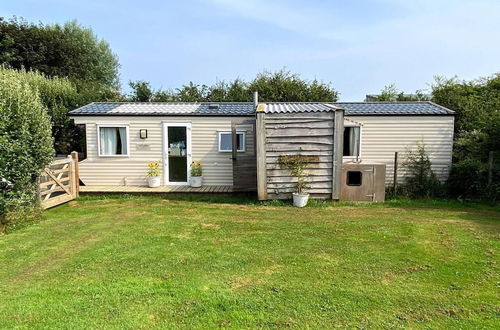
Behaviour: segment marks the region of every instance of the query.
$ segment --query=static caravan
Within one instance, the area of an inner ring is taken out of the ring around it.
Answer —
[[[87,186],[146,186],[146,163],[158,160],[162,165],[162,185],[187,185],[190,177],[189,167],[192,161],[201,161],[203,165],[203,174],[204,184],[210,186],[233,186],[232,129],[236,128],[237,140],[237,152],[240,157],[254,155],[254,136],[255,108],[252,103],[93,103],[70,112],[75,124],[85,124],[86,140],[86,159],[80,162],[80,177],[83,184]]]
[[[342,171],[357,165],[376,171],[375,165],[384,165],[383,184],[391,184],[393,176],[394,153],[398,152],[402,155],[420,142],[425,144],[434,170],[440,180],[447,180],[451,165],[454,122],[454,112],[431,102],[362,102],[340,103],[317,102],[303,103],[255,103],[93,103],[69,112],[75,124],[85,125],[87,147],[86,158],[80,162],[80,175],[82,183],[88,187],[138,187],[146,185],[146,163],[158,160],[162,165],[162,183],[164,187],[188,186],[190,174],[189,168],[191,161],[202,161],[204,187],[214,187],[213,191],[257,191],[260,199],[288,198],[295,182],[286,171],[280,168],[277,162],[279,155],[296,153],[316,155],[319,160],[310,170],[311,195],[321,198],[340,199],[344,176]],[[398,171],[400,180],[404,180],[404,171]],[[354,180],[360,179],[355,175],[347,175]]]

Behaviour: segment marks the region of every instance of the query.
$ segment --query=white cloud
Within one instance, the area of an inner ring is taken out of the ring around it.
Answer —
[[[379,15],[380,19],[372,19],[360,23],[358,18],[355,24],[351,22],[350,17],[359,13],[354,9],[348,13],[336,11],[335,6],[308,2],[301,4],[277,1],[252,0],[244,1],[216,0],[205,0],[222,9],[260,24],[264,23],[300,35],[305,42],[301,45],[277,42],[268,53],[268,63],[283,63],[289,66],[295,65],[310,72],[318,67],[317,63],[330,64],[321,73],[328,74],[342,91],[343,80],[348,81],[354,78],[346,76],[345,64],[351,65],[353,76],[360,77],[360,69],[366,78],[357,84],[349,81],[359,91],[347,90],[345,94],[350,97],[355,94],[358,99],[365,93],[378,90],[386,84],[394,82],[402,88],[411,91],[425,86],[435,74],[452,75],[456,74],[463,78],[468,79],[487,74],[500,70],[498,59],[500,55],[500,1],[473,0],[422,0],[418,1],[384,0],[376,1],[382,6],[389,5],[397,8],[397,14],[383,15],[374,11],[375,16]],[[307,44],[307,38],[321,41]]]

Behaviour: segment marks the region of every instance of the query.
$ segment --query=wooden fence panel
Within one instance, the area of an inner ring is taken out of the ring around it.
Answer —
[[[317,156],[318,160],[312,161],[308,170],[309,192],[315,197],[327,197],[332,195],[332,160],[334,148],[334,112],[329,112],[317,113],[277,114],[266,113],[265,123],[266,139],[265,165],[266,177],[266,194],[268,198],[291,198],[291,193],[295,188],[297,179],[291,176],[288,170],[281,168],[278,161],[280,155],[293,155],[298,153],[311,156]]]
[[[76,198],[79,194],[79,184],[78,161],[77,153],[73,152],[72,155],[64,159],[55,160],[45,168],[39,178],[38,189],[42,208],[45,209],[67,202]]]
[[[256,191],[257,185],[257,166],[256,168],[257,160],[254,155],[246,155],[244,156],[239,156],[233,160],[233,191],[238,192],[252,192]]]

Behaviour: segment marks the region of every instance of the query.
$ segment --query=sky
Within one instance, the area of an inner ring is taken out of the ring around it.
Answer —
[[[156,88],[168,89],[178,87],[190,81],[200,84],[212,84],[218,80],[251,79],[264,70],[273,71],[285,68],[305,79],[316,79],[331,84],[340,94],[340,101],[362,101],[365,95],[379,92],[385,85],[394,84],[402,91],[428,90],[436,75],[470,80],[500,72],[500,0],[333,0],[329,1],[265,0],[232,1],[228,0],[186,0],[182,1],[138,0],[0,0],[0,17],[19,16],[31,21],[47,23],[62,23],[75,19],[84,26],[91,27],[96,35],[106,40],[119,58],[121,86],[126,92],[129,80],[147,80]]]

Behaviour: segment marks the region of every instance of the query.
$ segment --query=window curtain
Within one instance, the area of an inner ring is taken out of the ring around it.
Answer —
[[[100,127],[100,139],[101,155],[119,155],[127,153],[127,146],[126,127]]]
[[[127,143],[126,128],[124,127],[119,127],[118,129],[118,133],[120,140],[120,150],[118,150],[119,153],[117,154],[123,154],[123,155],[127,154]]]
[[[358,127],[350,127],[349,142],[349,155],[354,156],[359,156],[360,133],[360,128]]]

